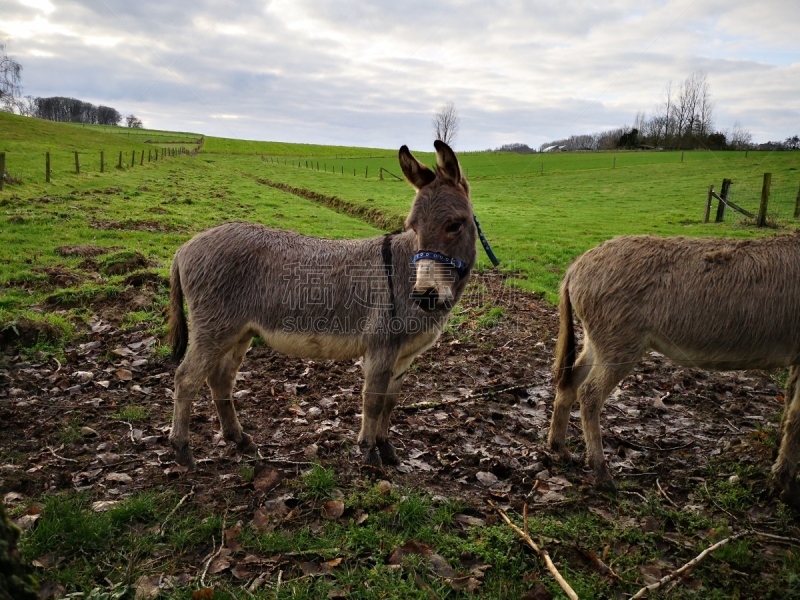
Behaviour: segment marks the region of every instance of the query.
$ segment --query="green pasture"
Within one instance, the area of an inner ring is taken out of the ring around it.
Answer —
[[[124,292],[132,275],[166,277],[174,250],[197,232],[226,221],[247,220],[325,237],[363,237],[381,234],[380,228],[325,205],[265,184],[265,180],[335,198],[352,207],[369,208],[400,220],[408,211],[414,191],[398,178],[397,149],[364,149],[206,138],[200,153],[147,161],[147,152],[160,144],[197,138],[200,134],[78,126],[0,114],[0,146],[10,178],[0,196],[0,330],[23,319],[44,320],[67,336],[85,330],[97,303]],[[800,153],[627,152],[526,155],[485,152],[459,155],[471,185],[476,212],[505,270],[516,274],[516,283],[554,300],[559,280],[569,262],[583,251],[614,235],[637,233],[702,236],[757,236],[796,228],[793,213],[800,183]],[[499,522],[465,530],[452,517],[467,507],[414,490],[394,489],[388,494],[363,481],[340,483],[323,465],[316,465],[293,484],[304,514],[316,514],[326,499],[342,497],[347,509],[371,514],[365,526],[332,521],[320,529],[289,523],[265,534],[246,522],[240,538],[244,550],[266,556],[284,552],[308,553],[309,560],[345,559],[328,577],[303,577],[279,586],[247,593],[241,581],[214,575],[215,598],[326,598],[346,589],[350,598],[517,598],[539,580],[556,598],[560,592],[537,558],[522,551],[513,533]],[[22,537],[21,549],[27,561],[50,555],[64,561],[45,571],[69,590],[90,598],[134,597],[133,583],[152,570],[152,556],[163,557],[164,569],[178,571],[216,542],[223,524],[231,527],[239,517],[191,499],[182,505],[175,487],[166,485],[129,497],[108,513],[94,513],[87,493],[64,492],[33,499],[42,510],[38,526]],[[759,504],[758,486],[704,487],[697,483],[692,494],[725,507],[713,519],[674,509],[657,494],[636,500],[623,494],[607,502],[615,520],[601,519],[587,510],[574,487],[564,507],[531,515],[531,530],[550,546],[602,548],[621,540],[638,550],[613,565],[624,581],[618,585],[573,561],[562,571],[582,597],[612,598],[639,588],[639,565],[659,559],[659,546],[671,543],[663,533],[625,524],[649,515],[672,523],[694,546],[685,550],[687,560],[734,528],[746,527],[744,507]],[[795,550],[782,564],[772,564],[744,539],[726,548],[692,574],[706,586],[696,590],[680,585],[671,593],[674,598],[745,597],[756,589],[766,597],[800,597],[799,556]],[[440,579],[426,589],[404,574],[430,569],[418,556],[406,557],[401,571],[384,564],[390,549],[412,538],[429,544],[453,564],[466,555],[492,565],[478,593],[458,592]],[[756,213],[764,171],[772,174],[769,228],[759,229],[730,211],[723,224],[702,223],[708,185],[719,189],[723,178],[733,179],[731,200]],[[163,283],[151,305],[126,315],[123,327],[134,323],[162,336],[166,288]],[[63,252],[65,246],[93,245],[109,251],[91,260]],[[774,526],[787,533],[796,530],[796,519],[781,507]],[[56,339],[26,352],[66,358]],[[133,423],[147,414],[146,406],[138,410],[120,409],[117,417]],[[0,448],[0,463],[15,463],[21,455],[15,448]],[[719,474],[737,473],[741,465],[720,462],[709,467]],[[194,589],[179,584],[166,598],[192,598]],[[436,161],[429,148],[411,149],[430,166]],[[52,182],[45,182],[44,152],[51,152]],[[118,273],[117,264],[137,259],[136,271]],[[232,485],[245,485],[253,472],[245,467]],[[753,581],[747,573],[769,571],[770,580]],[[80,440],[83,433],[75,426],[63,439]],[[106,172],[99,172],[99,151],[106,151]],[[75,174],[74,151],[79,152],[81,171]],[[480,269],[490,266],[479,248]],[[53,290],[54,273],[65,284]],[[117,168],[118,152],[123,151],[123,168]]]

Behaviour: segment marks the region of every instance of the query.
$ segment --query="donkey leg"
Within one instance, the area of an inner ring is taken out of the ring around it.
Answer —
[[[376,438],[377,447],[381,458],[384,463],[390,465],[397,465],[400,461],[395,448],[389,439],[389,430],[392,412],[399,400],[399,393],[407,371],[417,354],[399,358],[392,371],[391,378],[388,385],[382,411],[379,418],[378,431]]]
[[[800,385],[798,385],[798,376],[800,372],[800,366],[791,366],[787,389],[786,404],[781,426],[782,438],[778,458],[772,468],[772,472],[780,489],[780,499],[787,504],[800,510],[800,485],[796,482],[795,477],[798,461],[800,457]]]
[[[170,443],[174,450],[176,462],[193,470],[196,468],[189,442],[189,425],[192,401],[201,388],[206,378],[207,368],[207,361],[200,351],[195,350],[196,344],[190,344],[189,349],[184,359],[177,369],[175,376],[174,405],[172,426],[169,438]]]
[[[604,459],[600,418],[604,403],[617,384],[632,370],[636,357],[627,356],[618,360],[604,360],[597,361],[604,364],[595,364],[578,391],[581,413],[581,419],[586,446],[587,460],[590,467],[594,470],[596,488],[611,491],[615,489],[611,473]]]
[[[381,417],[387,398],[386,394],[392,375],[392,366],[396,361],[381,354],[376,356],[364,355],[364,373],[365,379],[363,393],[362,423],[358,441],[364,455],[365,464],[382,469],[382,461],[377,444],[381,423]]]
[[[208,381],[220,421],[221,428],[224,438],[235,443],[239,451],[245,453],[255,453],[257,449],[249,435],[245,434],[238,419],[231,394],[235,383],[236,374],[249,347],[252,338],[249,334],[242,337],[235,345],[230,352],[225,355],[212,370],[209,376]]]
[[[566,447],[566,436],[571,408],[577,400],[577,390],[583,383],[591,370],[594,359],[594,354],[588,336],[585,336],[584,347],[573,368],[569,382],[563,388],[557,387],[548,437],[548,445],[558,459],[567,463],[572,457]]]

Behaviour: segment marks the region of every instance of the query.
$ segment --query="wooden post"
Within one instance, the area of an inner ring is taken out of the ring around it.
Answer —
[[[343,165],[341,168],[341,175],[343,175]],[[799,197],[800,197],[800,196],[799,195]],[[800,201],[800,200],[799,199],[799,201]]]
[[[133,167],[135,164],[135,150],[132,151],[131,167]]]
[[[50,153],[46,151],[46,182],[50,183],[51,181],[51,170]]]
[[[356,175],[356,169],[354,166],[354,178]]]
[[[119,153],[119,161],[118,168],[122,169],[123,167],[123,163],[122,161],[123,157],[123,153],[121,150]]]
[[[683,163],[684,161],[684,151],[682,151],[681,156],[681,161],[679,162]]]
[[[714,185],[710,185],[708,190],[706,207],[705,210],[703,223],[708,223],[710,218],[710,214],[713,196]]]
[[[316,165],[316,170],[319,171],[319,164],[317,160]]]
[[[541,164],[540,175],[543,175],[543,171],[544,163],[542,162]]]
[[[799,186],[795,205],[794,218],[796,219],[800,218],[800,188]]]
[[[5,162],[6,156],[5,152],[0,152],[0,191],[4,190],[5,172]]]
[[[766,219],[771,181],[771,173],[765,173],[764,175],[762,188],[761,199],[757,221],[757,227],[763,227],[766,223]]]
[[[727,206],[725,202],[721,201],[719,202],[715,221],[718,223],[723,222]],[[731,179],[723,179],[720,197],[726,201],[727,201],[730,187],[731,183]]]
[[[75,165],[75,170],[76,174],[80,174],[80,169],[79,156],[78,151],[74,151]]]
[[[103,173],[104,171],[104,151],[101,151],[100,154],[100,172]]]
[[[379,172],[379,178],[382,182],[383,180],[383,169],[384,168],[380,167]]]
[[[140,159],[140,166],[143,165],[144,157],[144,153],[142,149]]]
[[[151,162],[151,154],[152,150],[150,149],[148,149],[148,163]]]
[[[613,162],[612,169],[615,169],[616,161],[616,157],[613,157]]]
[[[365,169],[365,178],[369,177],[368,176],[368,164]]]
[[[746,149],[745,156],[745,158],[748,158],[748,154],[749,150]]]

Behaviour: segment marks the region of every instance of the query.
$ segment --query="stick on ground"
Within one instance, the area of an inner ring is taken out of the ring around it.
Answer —
[[[545,563],[549,571],[560,586],[571,600],[579,600],[579,598],[571,587],[561,575],[555,566],[546,550],[538,546],[528,534],[517,526],[511,521],[503,510],[498,507],[491,501],[488,503],[494,508],[503,519],[537,554]]]

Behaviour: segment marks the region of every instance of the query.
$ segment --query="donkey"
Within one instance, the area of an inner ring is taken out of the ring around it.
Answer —
[[[611,474],[604,460],[599,418],[605,399],[650,348],[656,350],[680,365],[719,370],[790,368],[781,428],[782,438],[779,454],[772,470],[782,501],[800,508],[800,487],[794,480],[800,449],[800,233],[749,240],[670,238],[650,236],[623,236],[605,242],[578,257],[567,270],[560,289],[560,325],[554,369],[557,390],[548,439],[550,448],[562,461],[571,458],[565,444],[570,411],[576,399],[579,403],[588,463],[593,468],[596,484],[600,489],[614,490]],[[572,309],[584,329],[583,349],[577,359]]]
[[[207,381],[220,419],[222,435],[244,453],[255,452],[256,446],[240,425],[231,397],[235,377],[254,336],[259,335],[273,350],[303,358],[344,360],[363,357],[364,382],[362,423],[358,439],[366,464],[377,468],[400,461],[388,437],[391,412],[397,403],[401,384],[413,360],[438,340],[450,312],[464,290],[476,259],[476,233],[469,187],[452,149],[439,139],[434,144],[437,160],[435,172],[418,161],[404,144],[399,151],[400,167],[416,194],[403,231],[361,240],[334,240],[317,238],[242,222],[227,223],[198,234],[178,249],[171,268],[170,339],[175,359],[184,357],[175,374],[174,409],[170,441],[179,464],[196,468],[189,443],[189,421],[192,400]],[[192,328],[188,329],[183,302],[186,297]]]

